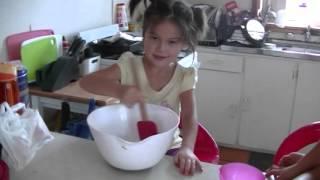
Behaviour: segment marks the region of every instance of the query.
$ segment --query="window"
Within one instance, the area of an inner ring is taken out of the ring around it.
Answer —
[[[286,12],[287,26],[300,27],[306,27],[309,25],[315,27],[319,27],[320,29],[320,17],[319,19],[320,11],[319,13],[320,1],[318,0],[286,0],[286,4],[285,6]]]

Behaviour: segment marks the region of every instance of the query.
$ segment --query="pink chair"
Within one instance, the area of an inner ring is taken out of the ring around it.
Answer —
[[[292,152],[296,152],[300,150],[306,146],[316,142],[320,140],[320,120],[316,122],[312,123],[299,128],[291,133],[284,139],[276,152],[274,157],[273,160],[273,164],[278,165],[279,165],[279,162],[282,157],[283,156],[288,154]]]

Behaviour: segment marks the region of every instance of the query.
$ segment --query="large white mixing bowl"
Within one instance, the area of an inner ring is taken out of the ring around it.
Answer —
[[[105,106],[95,110],[88,116],[87,121],[99,151],[107,162],[114,167],[126,170],[139,170],[149,168],[158,163],[163,157],[172,144],[174,135],[179,123],[179,117],[175,112],[167,108],[161,106],[148,104],[146,106],[148,115],[151,120],[157,124],[158,134],[147,138],[143,140],[139,139],[137,127],[137,122],[141,119],[138,105],[131,108],[129,108],[121,104]]]

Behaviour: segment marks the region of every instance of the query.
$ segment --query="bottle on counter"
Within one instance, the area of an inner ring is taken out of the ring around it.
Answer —
[[[125,3],[118,3],[116,6],[116,22],[119,26],[119,29],[122,31],[127,31],[128,29],[128,19],[126,10],[126,6]]]
[[[27,70],[24,66],[20,65],[18,66],[17,67],[17,81],[19,92],[19,94],[20,102],[24,103],[26,106],[27,107],[28,107],[30,103],[29,98],[29,92],[28,83],[27,74]]]

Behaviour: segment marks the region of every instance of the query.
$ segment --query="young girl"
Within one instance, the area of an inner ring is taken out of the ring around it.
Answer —
[[[174,142],[174,146],[179,148],[175,153],[174,161],[182,174],[187,175],[193,175],[198,168],[201,172],[201,166],[198,159],[193,152],[198,127],[196,114],[194,90],[197,79],[196,69],[192,68],[185,68],[177,63],[177,57],[179,52],[185,48],[190,48],[193,52],[197,43],[197,37],[200,36],[200,26],[195,20],[196,15],[192,9],[181,2],[162,1],[158,1],[152,1],[151,5],[147,8],[144,16],[143,29],[144,56],[135,56],[130,53],[124,53],[120,58],[118,63],[106,69],[96,72],[81,79],[80,86],[89,91],[98,94],[115,97],[119,98],[121,102],[130,106],[140,101],[165,106],[170,108],[180,115],[181,120],[183,140],[177,136]],[[131,69],[132,61],[138,72],[139,83],[139,88],[135,85]]]

